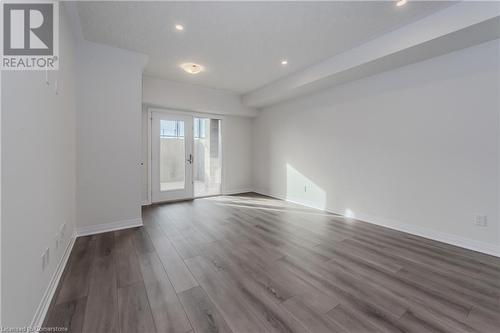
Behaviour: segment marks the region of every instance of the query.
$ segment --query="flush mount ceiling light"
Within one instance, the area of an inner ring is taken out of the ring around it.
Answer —
[[[175,27],[175,29],[179,31],[183,31],[184,30],[184,26],[180,24],[176,24]]]
[[[204,70],[204,67],[201,65],[193,63],[184,63],[180,65],[180,69],[181,68],[186,72],[192,74],[197,74]]]
[[[281,61],[281,65],[287,65],[288,63],[289,62],[285,59],[282,59]]]
[[[400,0],[396,2],[396,6],[400,7],[405,5],[406,3],[407,5],[407,0]]]

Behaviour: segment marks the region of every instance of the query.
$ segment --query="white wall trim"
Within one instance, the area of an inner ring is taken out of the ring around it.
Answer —
[[[248,188],[230,189],[225,189],[222,191],[222,195],[230,195],[246,193],[251,192],[255,192],[253,188],[247,187]]]
[[[55,292],[59,283],[60,279],[68,261],[69,257],[76,239],[76,233],[70,239],[62,256],[50,280],[48,285],[38,306],[30,326],[31,328],[35,329],[41,328]]]
[[[500,257],[500,246],[475,240],[466,238],[460,236],[431,229],[403,223],[388,219],[375,217],[361,213],[356,212],[355,218],[362,221],[381,226],[411,234],[460,247],[471,250],[498,257]],[[336,214],[343,215],[335,212],[331,212]]]
[[[467,249],[498,257],[500,257],[500,245],[491,244],[467,238],[452,234],[408,224],[399,221],[377,217],[357,212],[354,218],[361,221],[385,227],[413,235],[422,237],[452,245]],[[302,205],[308,207],[318,209],[318,208],[300,202],[289,200],[282,196],[269,193],[264,190],[260,189],[253,192],[285,201]],[[324,209],[325,212],[332,213],[337,215],[344,216],[344,214],[340,212]]]
[[[135,227],[142,226],[143,224],[142,218],[137,218],[135,219],[130,219],[100,224],[82,227],[77,227],[77,236],[84,236],[102,233],[112,231]]]

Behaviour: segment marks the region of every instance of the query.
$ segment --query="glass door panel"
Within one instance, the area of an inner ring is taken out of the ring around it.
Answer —
[[[217,119],[203,118],[194,117],[193,131],[194,143],[193,147],[194,155],[193,173],[194,189],[194,196],[197,197],[212,195],[216,195],[221,193],[222,160],[221,151],[221,120]]]
[[[183,189],[185,188],[185,148],[184,121],[176,120],[161,120],[160,121],[160,176],[160,192]]]
[[[152,112],[152,201],[157,202],[184,199],[193,197],[193,185],[192,174],[193,170],[192,166],[193,162],[192,149],[193,145],[192,130],[192,124],[193,118],[189,116],[158,112]]]

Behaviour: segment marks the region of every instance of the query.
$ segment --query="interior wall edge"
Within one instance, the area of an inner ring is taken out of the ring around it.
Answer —
[[[76,196],[77,200],[76,219],[77,230],[95,230],[95,224],[141,218],[141,133],[142,69],[146,58],[142,54],[122,49],[85,41],[78,45],[77,61],[78,65],[77,72],[77,175]],[[119,130],[109,132],[112,127]],[[112,158],[109,152],[113,152]],[[104,224],[103,229],[108,228]]]

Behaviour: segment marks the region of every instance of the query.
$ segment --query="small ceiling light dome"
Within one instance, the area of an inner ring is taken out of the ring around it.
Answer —
[[[192,74],[197,74],[203,71],[204,69],[204,67],[198,64],[192,63],[184,63],[180,65],[180,69],[181,68],[186,72]]]
[[[175,27],[175,29],[179,31],[183,31],[184,30],[184,26],[180,24],[176,24]]]
[[[289,62],[285,59],[282,59],[281,62],[282,65],[287,65],[288,63]]]
[[[401,6],[405,6],[403,5],[407,4],[407,0],[400,0],[396,2],[396,6],[400,7]]]

